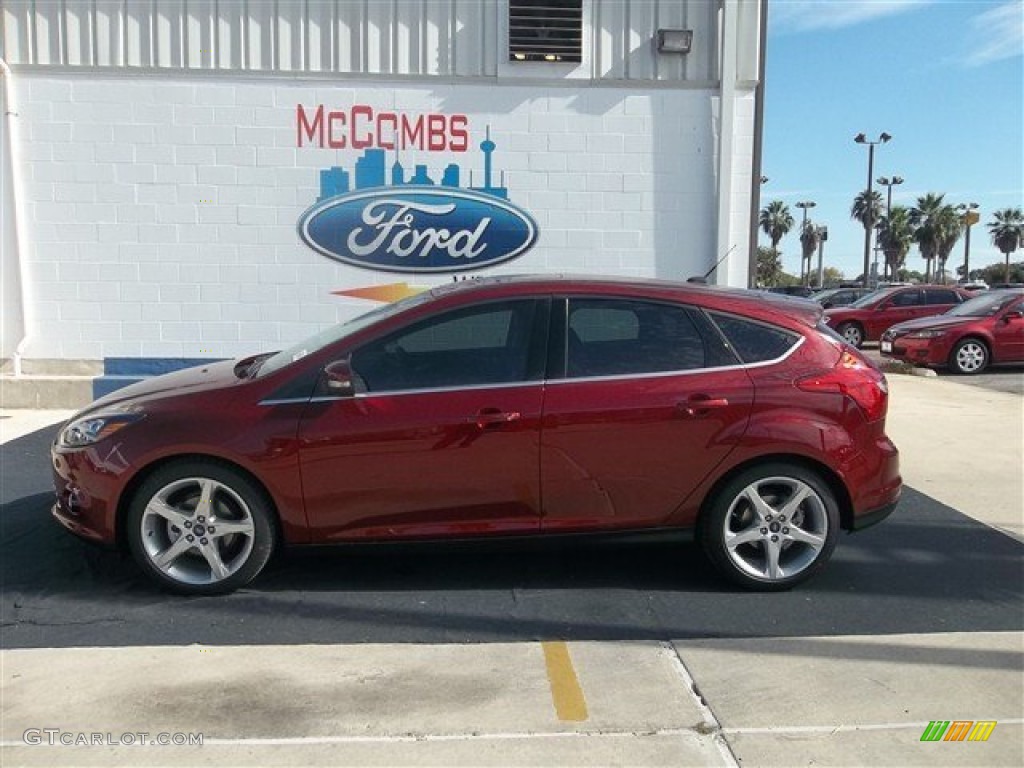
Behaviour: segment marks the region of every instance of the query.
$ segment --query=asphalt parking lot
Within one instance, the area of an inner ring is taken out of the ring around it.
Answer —
[[[994,366],[981,373],[967,376],[955,374],[945,369],[933,369],[937,377],[958,383],[990,390],[1020,395],[1024,395],[1024,365],[1010,365]],[[890,360],[881,356],[877,343],[869,343],[861,350],[877,364],[884,367]],[[918,369],[922,371],[931,369]]]
[[[177,598],[152,586],[128,560],[79,542],[49,519],[48,445],[54,426],[6,442],[0,451],[0,632],[4,665],[4,764],[287,764],[304,763],[443,764],[936,764],[1021,765],[1024,728],[1024,498],[1020,477],[1024,400],[993,388],[941,375],[937,378],[892,377],[891,432],[903,452],[906,492],[896,515],[875,528],[842,537],[832,562],[816,579],[787,594],[739,593],[714,577],[692,545],[480,546],[356,548],[288,553],[245,590],[220,598]],[[68,754],[21,744],[23,728],[51,723],[66,729],[200,729],[213,737],[205,747],[174,751],[95,748]],[[999,721],[989,743],[944,749],[920,744],[921,729],[935,718]],[[581,716],[563,717],[559,696],[566,667],[586,704]],[[553,663],[550,648],[561,648],[568,667]]]

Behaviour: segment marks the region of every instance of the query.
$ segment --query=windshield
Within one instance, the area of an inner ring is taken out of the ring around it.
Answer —
[[[332,326],[288,348],[269,356],[256,370],[254,376],[261,377],[274,372],[308,355],[346,338],[362,330],[379,321],[398,314],[410,308],[426,302],[433,297],[432,292],[428,291],[374,309],[339,325]]]
[[[949,310],[946,314],[950,316],[973,317],[988,317],[992,316],[1013,302],[1024,298],[1024,293],[992,293],[975,297]]]
[[[891,289],[884,289],[874,291],[866,295],[849,305],[849,308],[862,308],[870,306],[881,300],[885,296],[892,292]]]

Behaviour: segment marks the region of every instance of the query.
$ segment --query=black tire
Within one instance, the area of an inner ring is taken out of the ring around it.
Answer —
[[[990,353],[988,347],[982,340],[975,338],[964,338],[954,346],[949,359],[949,367],[956,373],[963,375],[972,375],[980,373],[987,368],[990,361]]]
[[[863,345],[865,338],[864,330],[857,322],[845,322],[836,327],[836,332],[846,340],[852,346],[859,349]]]
[[[246,585],[260,573],[273,552],[276,540],[276,517],[271,503],[264,491],[238,470],[216,461],[190,460],[177,462],[160,468],[142,482],[130,503],[125,522],[127,540],[134,559],[145,573],[170,591],[190,595],[208,595],[228,593]]]
[[[781,462],[774,462],[755,466],[741,473],[721,487],[705,506],[700,528],[701,543],[708,558],[723,575],[744,588],[759,591],[780,591],[788,589],[813,576],[828,562],[836,544],[840,522],[839,506],[827,483],[816,473],[798,465]],[[785,506],[799,494],[804,496],[790,513]],[[755,507],[750,495],[753,491],[764,504],[760,510]],[[776,567],[772,567],[773,553]]]

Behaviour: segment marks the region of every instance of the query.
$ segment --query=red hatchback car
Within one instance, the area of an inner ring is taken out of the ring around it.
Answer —
[[[925,366],[947,366],[958,374],[977,374],[993,363],[1024,363],[1024,288],[983,293],[941,315],[898,324],[887,330],[881,337],[880,350],[882,355]]]
[[[146,573],[177,592],[207,594],[230,591],[254,579],[278,545],[597,532],[695,532],[716,567],[745,588],[786,589],[821,569],[833,551],[839,529],[861,529],[893,511],[901,491],[897,451],[884,432],[888,397],[885,376],[820,323],[821,309],[814,303],[735,290],[657,282],[541,277],[474,280],[448,285],[368,313],[284,351],[182,371],[126,387],[92,404],[62,428],[52,449],[58,521],[87,539],[126,547]]]
[[[852,345],[859,348],[864,342],[879,340],[883,332],[891,326],[908,320],[940,314],[972,298],[973,294],[956,286],[921,285],[883,288],[875,291],[847,306],[825,310],[825,322]]]

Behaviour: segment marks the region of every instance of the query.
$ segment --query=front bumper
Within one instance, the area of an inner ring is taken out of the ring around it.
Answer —
[[[883,336],[880,346],[880,354],[885,357],[893,358],[907,363],[919,365],[936,366],[945,364],[949,353],[949,346],[944,339],[916,339],[903,336],[892,339]],[[890,341],[892,346],[889,350],[885,348],[885,341]]]
[[[94,447],[70,451],[51,446],[51,461],[56,500],[51,511],[55,519],[75,535],[96,543],[112,546],[116,544],[116,506],[127,464],[113,458],[114,450],[104,456]]]

